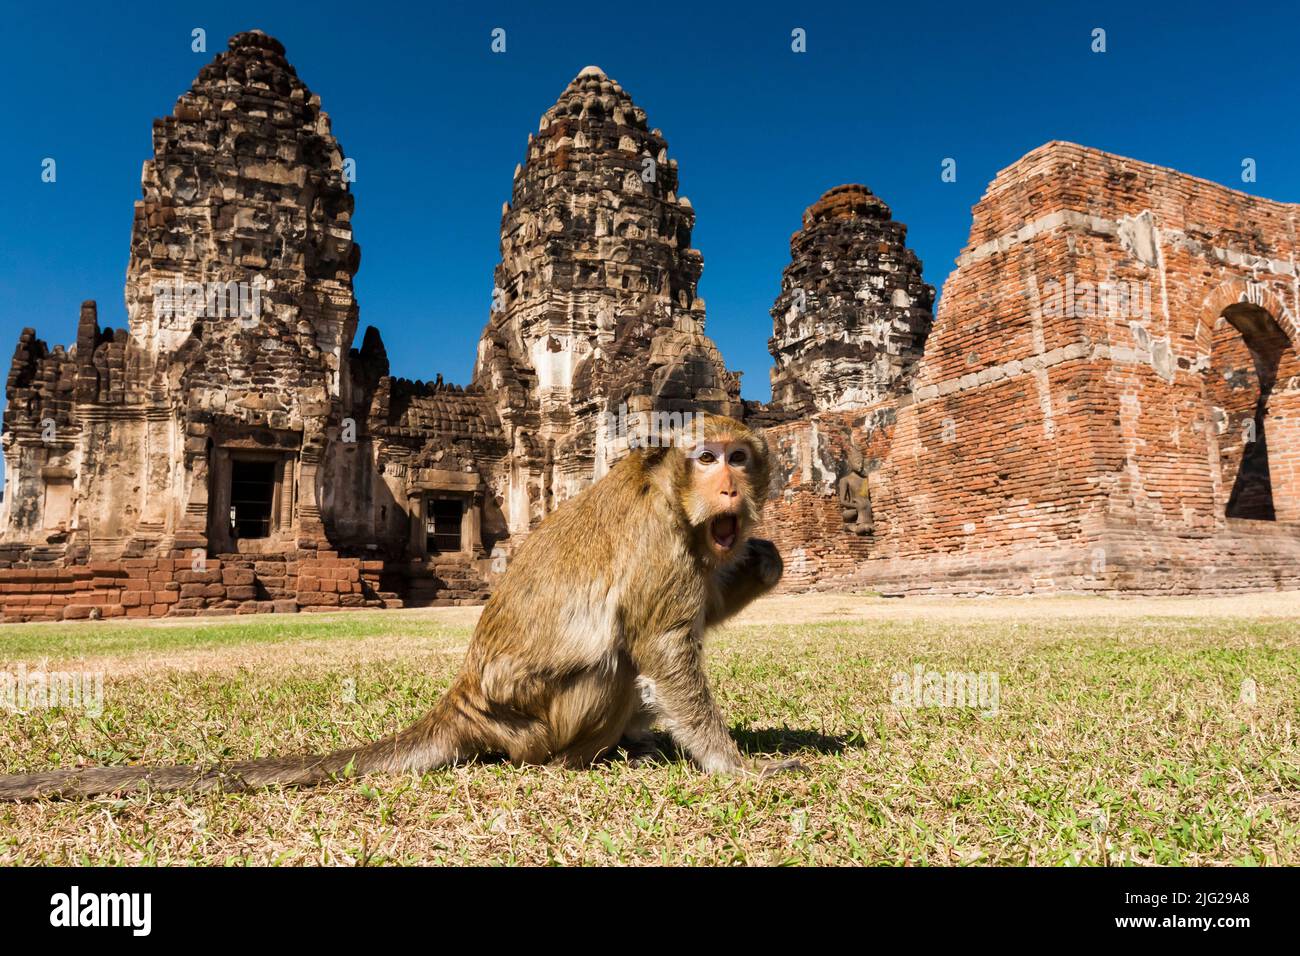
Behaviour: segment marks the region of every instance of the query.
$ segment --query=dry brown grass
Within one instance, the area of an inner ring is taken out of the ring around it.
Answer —
[[[1295,734],[1300,685],[1300,595],[1286,594],[1219,599],[1105,599],[887,600],[863,596],[815,595],[767,598],[711,639],[710,666],[724,710],[747,751],[798,754],[809,772],[756,781],[706,777],[678,759],[636,768],[616,759],[583,773],[485,763],[414,776],[346,780],[319,789],[0,806],[0,861],[12,863],[930,863],[1300,863],[1300,771]],[[0,627],[0,667],[104,670],[107,708],[99,719],[62,709],[0,714],[0,773],[106,762],[213,762],[352,744],[391,731],[422,713],[453,676],[476,612],[456,609],[137,625],[84,624]],[[891,676],[919,664],[928,670],[997,672],[1002,699],[995,717],[959,707],[897,708],[891,701]],[[1241,689],[1254,680],[1254,703]]]

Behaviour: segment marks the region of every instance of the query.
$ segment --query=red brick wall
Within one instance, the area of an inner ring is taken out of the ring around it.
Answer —
[[[970,242],[949,278],[911,393],[887,406],[768,429],[781,462],[767,532],[803,561],[786,586],[862,586],[904,591],[1011,592],[1042,590],[1228,591],[1300,586],[1300,364],[1297,360],[1296,206],[1256,198],[1166,169],[1061,142],[1037,149],[998,175],[975,210]],[[1216,429],[1213,409],[1226,400],[1218,377],[1241,356],[1235,343],[1215,350],[1215,325],[1226,308],[1260,307],[1289,338],[1266,421],[1277,522],[1229,519],[1224,514],[1241,454]],[[849,433],[872,461],[871,486],[877,533],[865,543],[837,527],[833,485],[844,458],[829,463],[830,478],[809,481],[808,455],[793,433],[807,434],[803,445],[839,449]]]
[[[189,557],[137,559],[93,563],[81,567],[0,569],[0,612],[5,622],[126,617],[168,617],[332,610],[387,606],[390,602],[378,593],[383,562],[339,557],[335,552],[313,551],[292,556],[245,556],[207,560],[199,566]]]

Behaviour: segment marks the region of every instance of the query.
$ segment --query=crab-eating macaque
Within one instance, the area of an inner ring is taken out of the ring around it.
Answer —
[[[784,566],[772,542],[751,537],[769,487],[769,458],[764,440],[737,421],[707,414],[669,444],[632,451],[591,488],[560,506],[527,537],[481,614],[460,673],[434,709],[410,727],[376,743],[326,755],[260,760],[211,769],[180,767],[105,767],[0,777],[0,800],[85,796],[139,790],[239,790],[269,785],[311,785],[353,773],[423,771],[489,754],[505,754],[513,763],[584,767],[660,720],[674,739],[706,772],[769,772],[799,765],[795,760],[752,765],[741,756],[709,688],[702,651],[705,632],[778,584]]]

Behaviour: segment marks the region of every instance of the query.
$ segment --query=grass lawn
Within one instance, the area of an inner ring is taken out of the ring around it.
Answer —
[[[863,595],[767,598],[711,638],[709,664],[721,706],[746,752],[798,755],[808,770],[762,780],[707,777],[679,759],[637,767],[616,758],[584,772],[478,764],[413,775],[344,780],[318,789],[0,805],[0,863],[173,864],[985,864],[1300,864],[1300,594],[1272,594],[1237,598],[886,600]],[[0,773],[106,763],[211,763],[356,745],[397,729],[421,715],[449,683],[473,628],[472,609],[125,623],[0,625],[0,671],[103,671],[104,711],[98,718],[68,709],[0,710]],[[998,706],[931,706],[909,699],[916,665],[927,671],[995,674]]]

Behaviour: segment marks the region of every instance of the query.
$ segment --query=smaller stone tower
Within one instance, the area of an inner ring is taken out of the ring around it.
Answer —
[[[909,385],[915,364],[921,356],[933,319],[934,289],[923,281],[920,261],[906,245],[906,226],[892,219],[889,207],[864,186],[853,184],[832,188],[804,213],[803,228],[791,237],[791,264],[784,270],[780,293],[773,307],[774,334],[768,345],[776,363],[771,375],[773,405],[800,415],[862,407],[892,392],[901,392]]]

